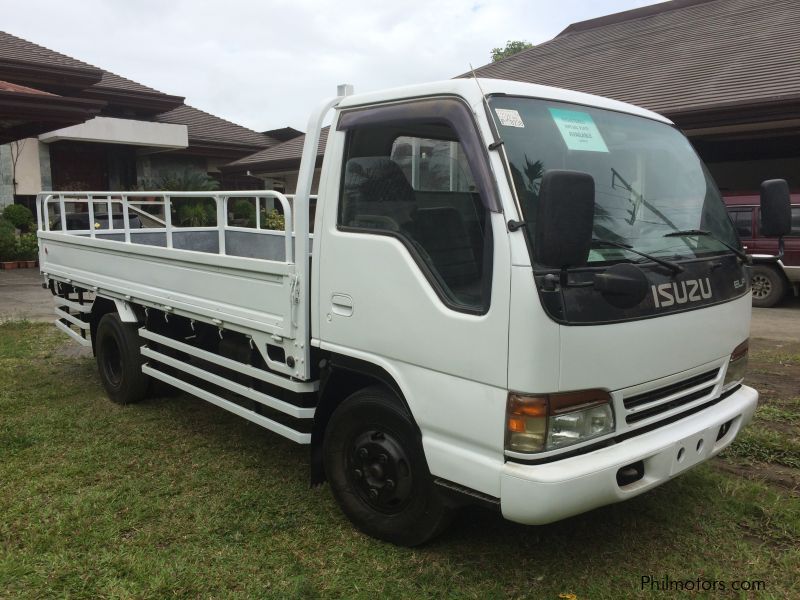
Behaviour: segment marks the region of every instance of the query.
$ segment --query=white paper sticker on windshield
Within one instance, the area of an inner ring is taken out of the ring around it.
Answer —
[[[497,108],[495,111],[500,121],[501,125],[505,126],[521,128],[525,127],[524,123],[518,111],[513,109],[503,109]]]
[[[592,118],[588,113],[563,109],[549,108],[552,117],[568,149],[596,152],[608,152],[608,149],[597,127]]]

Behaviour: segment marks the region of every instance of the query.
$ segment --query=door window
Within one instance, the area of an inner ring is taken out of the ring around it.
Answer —
[[[491,276],[491,257],[492,241],[486,204],[476,187],[472,168],[456,133],[449,125],[437,124],[408,126],[398,125],[355,127],[348,132],[338,220],[341,229],[370,234],[390,235],[398,238],[412,255],[440,296],[453,309],[484,313],[488,307]]]

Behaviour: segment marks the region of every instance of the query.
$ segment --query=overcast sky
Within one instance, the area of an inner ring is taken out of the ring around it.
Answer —
[[[334,94],[337,83],[353,83],[357,92],[440,79],[446,79],[489,62],[491,49],[513,39],[539,43],[553,37],[570,23],[654,3],[650,0],[396,0],[391,2],[352,0],[214,0],[0,0],[0,29],[159,90],[186,98],[186,103],[259,131],[288,125],[305,131],[309,111],[321,100]]]

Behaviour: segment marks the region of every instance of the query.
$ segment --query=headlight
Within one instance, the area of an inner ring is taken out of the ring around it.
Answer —
[[[746,375],[748,361],[749,345],[749,338],[735,348],[730,357],[722,389],[722,393],[741,383]]]
[[[510,393],[507,402],[506,439],[506,449],[512,451],[530,453],[556,449],[571,445],[613,432],[615,428],[610,394],[602,390],[585,390],[583,391],[544,395],[526,395]]]

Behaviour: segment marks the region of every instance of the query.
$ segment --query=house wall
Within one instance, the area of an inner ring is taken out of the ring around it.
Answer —
[[[791,189],[800,189],[800,157],[789,157],[776,159],[711,162],[707,165],[719,188],[723,191],[757,191],[762,181],[769,179],[786,179]]]
[[[264,179],[276,180],[284,182],[286,194],[292,194],[296,193],[299,171],[292,171],[290,172],[260,173],[254,176]],[[317,194],[320,179],[321,169],[315,169],[312,181],[312,194]],[[267,189],[273,189],[270,185]]]
[[[16,194],[29,195],[35,195],[42,191],[42,179],[40,165],[39,147],[40,143],[37,138],[28,138],[10,145],[13,155],[18,156],[16,168]]]
[[[12,168],[11,151],[10,144],[0,145],[0,209],[13,202],[13,193],[14,195]]]
[[[33,196],[43,191],[52,190],[52,182],[50,164],[49,147],[35,138],[28,138],[17,142],[0,146],[0,207],[13,203],[15,196]],[[15,169],[13,163],[13,158],[19,153]],[[14,186],[14,179],[18,183]]]

